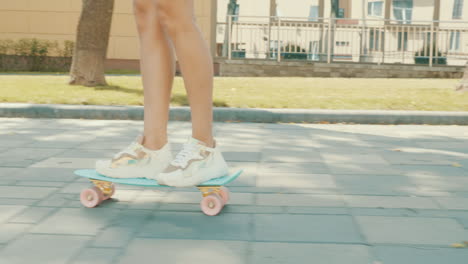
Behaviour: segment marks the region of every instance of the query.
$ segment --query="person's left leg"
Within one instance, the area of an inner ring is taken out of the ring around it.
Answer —
[[[191,109],[192,127],[192,137],[205,143],[210,147],[213,147],[212,121],[213,117],[212,111],[213,73],[213,61],[207,44],[203,37],[201,32],[195,21],[193,0],[154,0],[156,3],[156,11],[158,16],[173,44],[184,80]]]

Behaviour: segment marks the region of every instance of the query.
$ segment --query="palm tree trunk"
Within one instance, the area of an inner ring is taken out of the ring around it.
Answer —
[[[70,79],[69,84],[91,86],[102,85],[106,85],[104,70],[104,65],[107,53],[114,3],[114,0],[82,0],[82,10],[77,29],[76,41],[73,59],[70,74]]]
[[[465,70],[464,75],[461,81],[458,83],[456,87],[456,91],[464,92],[468,92],[468,61],[465,68]]]

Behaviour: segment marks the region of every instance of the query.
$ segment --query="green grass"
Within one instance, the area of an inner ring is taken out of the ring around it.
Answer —
[[[292,78],[280,77],[274,78],[252,77],[215,77],[214,106],[253,108],[295,108],[318,109],[368,109],[391,110],[468,111],[468,93],[455,93],[454,87],[458,80],[454,79],[383,79],[329,78]],[[0,102],[54,103],[61,104],[120,105],[143,105],[143,91],[140,76],[107,76],[108,86],[95,87],[71,86],[67,84],[68,76],[38,76],[0,75]],[[188,105],[187,97],[185,92],[182,77],[175,77],[171,105]]]

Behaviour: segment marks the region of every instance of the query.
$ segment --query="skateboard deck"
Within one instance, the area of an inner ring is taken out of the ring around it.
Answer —
[[[74,171],[75,174],[82,177],[98,180],[109,182],[129,185],[133,185],[151,187],[170,187],[170,186],[158,184],[156,180],[152,179],[142,178],[116,178],[108,177],[104,175],[100,174],[94,169],[80,169]],[[243,170],[240,170],[232,174],[223,176],[218,178],[212,179],[197,186],[222,186],[227,184],[235,180],[241,174]]]
[[[156,180],[143,178],[114,178],[99,174],[95,169],[80,169],[73,171],[76,175],[87,178],[92,182],[94,186],[88,189],[83,190],[80,195],[80,200],[83,205],[90,208],[95,207],[104,201],[112,197],[116,189],[114,183],[140,186],[151,187],[172,187],[170,186],[158,184]],[[213,179],[196,186],[201,191],[203,199],[200,203],[202,211],[207,215],[213,216],[218,214],[229,200],[230,198],[230,193],[228,189],[225,185],[233,181],[242,174],[243,170],[241,169],[234,173]]]

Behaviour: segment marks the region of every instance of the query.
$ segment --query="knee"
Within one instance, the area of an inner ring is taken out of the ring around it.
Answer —
[[[154,14],[154,5],[152,1],[150,0],[133,0],[133,9],[136,21],[137,26],[140,31],[144,31],[146,29],[150,26],[150,21],[149,17]]]
[[[190,11],[190,8],[186,7],[187,1],[182,0],[178,1],[170,0],[155,0],[156,6],[156,15],[161,24],[167,32],[171,35],[173,35],[178,32],[185,32],[193,30],[194,26],[194,19],[193,15]]]

